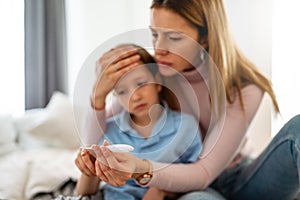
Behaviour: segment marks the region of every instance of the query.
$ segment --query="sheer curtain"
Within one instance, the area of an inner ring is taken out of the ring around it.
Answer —
[[[66,41],[65,5],[65,0],[25,0],[25,101],[26,109],[44,107],[48,102],[53,92],[57,90],[62,92],[67,93],[68,87]]]
[[[1,94],[0,99],[0,114],[4,113],[18,115],[24,113],[24,2],[19,0],[0,0],[0,24],[1,28],[0,35],[0,53],[1,57],[0,62],[0,90]]]

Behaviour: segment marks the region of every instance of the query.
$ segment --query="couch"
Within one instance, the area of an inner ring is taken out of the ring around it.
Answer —
[[[0,199],[16,199],[18,200],[29,199],[39,192],[44,192],[52,190],[65,180],[69,178],[77,179],[81,174],[74,164],[74,160],[81,144],[79,133],[80,127],[79,122],[82,122],[84,116],[83,112],[75,118],[74,111],[71,100],[65,95],[56,91],[45,108],[28,110],[20,116],[0,115],[0,175],[1,179],[0,184]]]

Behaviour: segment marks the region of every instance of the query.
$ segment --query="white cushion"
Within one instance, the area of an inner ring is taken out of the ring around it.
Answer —
[[[9,153],[14,151],[18,149],[18,147],[16,143],[9,143],[5,144],[1,144],[0,147],[0,156],[7,155]]]
[[[71,149],[77,148],[80,146],[80,142],[78,134],[78,131],[73,112],[72,104],[69,98],[64,94],[59,92],[55,92],[51,98],[43,113],[39,118],[35,120],[31,126],[27,131],[27,135],[28,134],[46,143],[51,147],[57,147]]]
[[[35,109],[27,110],[22,116],[15,118],[15,127],[18,133],[18,139],[17,137],[18,144],[21,148],[25,149],[42,148],[47,147],[48,143],[35,137],[34,135],[30,134],[28,134],[28,130],[36,123],[35,121],[44,115],[45,115],[46,110],[41,108],[39,109]]]
[[[25,190],[25,199],[29,199],[39,192],[49,192],[56,188],[66,180],[70,178],[77,180],[80,176],[81,173],[74,163],[78,150],[67,150],[57,149],[51,148],[53,149],[42,149],[38,151],[35,150],[31,151],[27,151],[28,156],[30,154],[32,159],[29,171],[30,176],[28,178]]]
[[[10,115],[6,115],[2,114],[1,116],[0,114],[0,156],[8,153],[11,152],[16,149],[16,140],[17,132],[14,126],[13,117]]]
[[[4,115],[0,115],[0,145],[11,143],[14,143],[16,139],[16,131],[14,127],[13,120],[12,116],[10,115],[2,114]]]

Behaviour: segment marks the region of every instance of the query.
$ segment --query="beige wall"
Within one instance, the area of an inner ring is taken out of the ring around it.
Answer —
[[[272,34],[273,0],[225,0],[225,4],[232,31],[239,46],[247,57],[251,59],[264,74],[269,78],[271,78],[272,68]],[[252,140],[253,144],[257,150],[256,155],[264,148],[269,141],[271,136],[272,122],[273,115],[271,113],[271,102],[267,95],[263,101],[253,121],[248,133]]]

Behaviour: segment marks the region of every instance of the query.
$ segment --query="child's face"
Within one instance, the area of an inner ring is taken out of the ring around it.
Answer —
[[[135,117],[149,117],[149,112],[151,107],[156,104],[160,104],[159,93],[161,90],[161,85],[157,84],[156,83],[155,79],[151,73],[146,67],[146,66],[141,63],[141,65],[135,69],[129,72],[122,76],[122,77],[116,85],[114,92],[117,97],[124,108]]]

